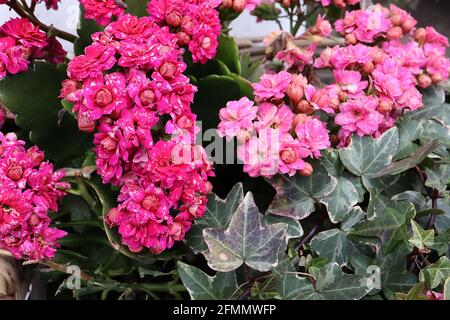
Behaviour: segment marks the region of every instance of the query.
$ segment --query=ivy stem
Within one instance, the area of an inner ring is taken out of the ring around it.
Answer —
[[[79,38],[72,34],[62,30],[55,28],[53,25],[49,26],[41,22],[34,14],[34,6],[30,7],[27,6],[25,7],[18,3],[17,0],[11,0],[6,4],[12,9],[21,17],[30,20],[33,24],[37,26],[44,31],[48,33],[49,32],[55,36],[73,43]]]

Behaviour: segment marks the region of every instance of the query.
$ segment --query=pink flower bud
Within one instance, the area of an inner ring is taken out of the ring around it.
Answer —
[[[374,64],[370,61],[365,64],[364,63],[363,70],[363,71],[368,74],[372,72],[375,68]]]
[[[33,158],[33,163],[34,167],[36,167],[40,165],[43,162],[44,158],[44,152],[40,151],[36,146],[27,150],[27,154],[32,160]]]
[[[297,125],[305,123],[309,118],[306,114],[299,114],[295,116],[292,125],[294,130],[297,126]]]
[[[155,195],[151,194],[149,195],[148,195],[142,200],[141,204],[144,209],[150,211],[155,211],[158,207],[159,204],[159,200]]]
[[[401,26],[405,34],[406,33],[410,33],[414,28],[416,24],[416,22],[412,19],[406,19],[402,24],[402,26]]]
[[[424,74],[420,74],[418,77],[418,85],[423,88],[427,88],[428,87],[432,84],[432,80],[429,76]]]
[[[425,44],[427,32],[426,31],[424,28],[419,28],[415,31],[414,35],[414,39],[421,45]]]
[[[156,98],[154,91],[151,89],[146,89],[142,91],[141,92],[139,96],[139,97],[143,106],[147,106],[151,105],[155,102]]]
[[[190,41],[191,40],[190,36],[186,33],[182,31],[181,31],[176,34],[178,40],[177,41],[178,45],[183,46],[187,45]]]
[[[100,89],[99,89],[96,94],[94,101],[96,105],[100,107],[104,107],[110,104],[114,101],[112,92],[107,88],[105,87]]]
[[[64,98],[80,89],[80,84],[73,80],[67,79],[62,82],[62,87],[60,97],[62,97]]]
[[[109,226],[112,226],[116,224],[116,220],[119,214],[119,210],[116,208],[112,208],[106,216],[105,221]]]
[[[180,25],[182,20],[182,15],[179,11],[175,10],[166,14],[166,20],[167,24],[172,25],[170,26],[176,27]]]
[[[393,27],[388,31],[387,35],[388,39],[393,40],[395,40],[400,39],[403,34],[403,31],[401,27]]]
[[[233,1],[231,0],[223,0],[222,3],[221,9],[222,8],[226,9],[227,8],[231,8],[233,4]]]
[[[24,171],[23,167],[18,164],[11,164],[8,169],[7,172],[8,177],[15,181],[17,181],[21,179],[23,175]]]
[[[183,225],[177,222],[175,222],[170,226],[169,231],[169,235],[176,241],[181,241],[184,237],[184,229]]]
[[[177,126],[178,126],[183,129],[191,129],[193,127],[193,123],[191,119],[188,117],[184,115],[183,114],[176,122]]]
[[[403,21],[403,19],[401,15],[399,14],[395,14],[390,17],[390,19],[391,21],[394,26],[401,26]]]
[[[346,35],[345,40],[347,44],[354,45],[358,42],[356,37],[355,34],[351,33]]]
[[[191,35],[193,34],[194,27],[195,25],[191,17],[187,15],[184,15],[181,21],[181,30]]]
[[[303,176],[308,177],[306,176],[311,176],[311,175],[313,172],[313,168],[309,163],[305,162],[305,167],[303,169],[299,170],[300,175]]]
[[[435,83],[441,82],[443,79],[442,75],[440,74],[433,74],[431,77],[432,82]]]
[[[114,139],[108,136],[107,137],[103,139],[100,143],[103,149],[107,152],[114,152],[117,148],[117,144],[118,144],[117,140]]]
[[[206,194],[210,194],[211,193],[213,189],[213,185],[208,181],[206,181],[205,184],[205,192]]]
[[[87,116],[83,114],[79,114],[78,117],[78,126],[81,131],[90,133],[94,131],[95,127],[95,121],[91,119]]]
[[[297,109],[300,113],[310,115],[308,114],[312,114],[314,111],[313,107],[311,105],[308,101],[304,100],[301,100],[297,105]]]
[[[392,110],[394,106],[392,101],[388,100],[380,100],[379,104],[377,108],[377,111],[381,113],[390,113]]]
[[[245,0],[234,0],[232,5],[233,11],[238,12],[236,13],[241,13],[244,9],[247,1]]]
[[[40,221],[39,217],[35,214],[32,214],[29,219],[28,221],[31,226],[33,226],[33,227],[38,225]]]
[[[176,75],[177,71],[177,67],[174,63],[170,62],[165,62],[159,67],[159,71],[162,76],[166,79],[171,79]]]
[[[296,161],[298,157],[296,151],[289,147],[281,152],[280,157],[283,162],[287,164],[291,164],[295,162]]]

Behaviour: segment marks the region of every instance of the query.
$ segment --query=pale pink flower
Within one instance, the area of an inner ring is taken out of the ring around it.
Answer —
[[[217,130],[219,136],[229,138],[237,136],[241,130],[251,130],[253,127],[253,121],[256,117],[258,109],[254,106],[254,102],[250,101],[246,96],[237,101],[231,101],[227,103],[226,107],[221,109],[219,112],[219,117],[221,120]]]
[[[282,71],[276,74],[264,74],[258,83],[253,84],[254,92],[256,98],[261,101],[268,100],[280,100],[284,98],[287,89],[291,80],[291,76],[288,72]]]

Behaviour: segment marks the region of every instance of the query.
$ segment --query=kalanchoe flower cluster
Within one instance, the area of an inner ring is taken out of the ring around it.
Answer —
[[[66,54],[61,45],[54,37],[47,37],[45,33],[39,30],[39,27],[35,26],[26,18],[14,18],[3,24],[0,28],[0,79],[4,78],[7,74],[16,74],[27,70],[31,59],[43,59],[56,64],[64,61]]]
[[[74,104],[73,110],[78,113],[78,123],[81,130],[95,133],[94,140],[97,170],[104,182],[120,186],[119,206],[111,210],[106,221],[112,226],[117,226],[123,242],[132,252],[138,252],[146,248],[157,254],[173,246],[174,242],[182,240],[195,218],[202,216],[205,210],[206,196],[212,189],[207,177],[213,174],[212,167],[201,146],[194,145],[195,135],[198,129],[195,124],[196,118],[190,108],[196,89],[183,74],[186,66],[182,59],[182,50],[178,45],[177,36],[171,32],[167,26],[160,27],[149,17],[138,18],[131,15],[123,15],[116,21],[108,25],[103,32],[92,35],[94,43],[85,49],[85,54],[76,57],[68,64],[68,74],[70,78],[63,83],[62,96]]]
[[[194,62],[198,62],[205,63],[216,56],[218,44],[218,40],[221,30],[221,25],[218,11],[215,9],[223,2],[220,0],[197,0],[193,1],[173,0],[149,0],[147,10],[152,20],[161,26],[169,26],[176,35],[180,46],[188,46]]]
[[[80,4],[83,6],[84,12],[84,17],[87,19],[92,19],[96,21],[100,26],[105,26],[109,23],[115,18],[122,16],[125,12],[124,6],[120,5],[119,1],[113,0],[80,0]]]
[[[253,177],[262,176],[272,176],[278,173],[293,175],[297,173],[307,176],[312,173],[312,167],[305,159],[310,158],[317,158],[321,156],[320,151],[331,146],[328,131],[325,124],[316,117],[307,115],[301,108],[301,102],[309,87],[307,79],[300,75],[294,75],[283,71],[277,74],[266,74],[262,76],[260,82],[253,84],[256,104],[245,97],[237,101],[230,101],[225,108],[221,109],[219,114],[221,121],[218,128],[218,134],[229,139],[237,137],[238,141],[238,157],[244,164],[244,171]]]
[[[44,154],[36,147],[25,149],[25,142],[17,139],[14,133],[0,134],[0,249],[8,250],[18,259],[25,258],[33,260],[51,259],[59,246],[57,240],[65,236],[66,232],[50,227],[51,221],[49,211],[58,211],[58,203],[65,195],[64,190],[71,186],[67,183],[59,181],[63,178],[64,173],[60,171],[54,171],[52,163],[44,162]]]

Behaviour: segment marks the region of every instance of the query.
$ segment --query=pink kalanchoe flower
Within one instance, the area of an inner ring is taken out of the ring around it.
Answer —
[[[325,37],[329,37],[331,34],[333,29],[329,21],[325,19],[325,15],[318,15],[317,19],[315,24],[311,30],[312,33],[315,34]]]
[[[332,95],[338,94],[336,92],[339,88],[335,86],[318,89],[311,85],[307,85],[305,89],[305,96],[307,100],[312,106],[316,110],[322,110],[326,112],[331,114],[335,113],[334,107],[333,109],[334,104],[332,100]]]
[[[335,70],[333,72],[335,80],[340,87],[348,96],[353,97],[363,94],[363,90],[367,88],[368,84],[368,81],[361,81],[362,76],[361,76],[360,72],[355,71]]]
[[[258,106],[258,114],[257,121],[254,126],[257,130],[268,128],[279,130],[281,133],[285,133],[291,130],[292,122],[294,118],[294,114],[289,107],[283,104],[279,107],[275,105],[270,103],[264,102]]]
[[[116,61],[114,56],[116,52],[115,48],[111,46],[105,46],[96,42],[91,45],[85,48],[84,55],[76,56],[68,65],[68,75],[75,80],[83,80],[89,77],[94,77],[99,75],[103,71],[111,69],[115,65]]]
[[[143,17],[139,18],[133,15],[129,14],[125,14],[117,19],[118,20],[109,24],[105,29],[105,33],[119,40],[133,39],[140,38],[147,38],[153,34],[155,30],[155,26],[154,23],[150,17]]]
[[[380,125],[384,121],[384,117],[377,111],[379,100],[374,97],[367,97],[357,100],[351,100],[340,105],[340,113],[336,115],[335,120],[336,124],[340,125],[345,132],[356,132],[357,136],[372,135],[377,131]]]
[[[409,69],[412,73],[417,74],[421,73],[427,61],[425,54],[423,50],[418,44],[417,42],[411,41],[404,43],[398,40],[383,43],[383,52],[390,56],[390,57],[394,59],[401,65]]]
[[[253,84],[254,92],[256,99],[263,101],[266,100],[280,100],[284,98],[287,89],[291,80],[291,76],[288,72],[282,71],[276,74],[264,74],[258,83]]]
[[[100,118],[104,115],[108,115],[126,108],[129,104],[129,98],[126,91],[126,78],[122,73],[114,72],[103,77],[93,78],[87,82],[84,91],[84,102],[85,110],[92,120],[96,120]]]
[[[310,45],[309,47],[305,49],[297,47],[293,42],[290,42],[285,50],[278,52],[275,56],[275,58],[283,62],[284,62],[285,66],[289,68],[295,68],[302,72],[306,65],[307,66],[313,64],[314,60],[313,58],[317,45],[315,44]]]
[[[121,6],[114,0],[80,0],[80,3],[83,7],[85,11],[84,16],[87,19],[94,19],[98,24],[102,26],[106,26],[114,17],[119,17],[124,14],[125,9]]]
[[[291,176],[295,175],[299,170],[303,170],[305,167],[305,161],[302,159],[309,157],[312,153],[306,148],[301,146],[300,141],[296,140],[289,134],[283,134],[281,137],[281,141],[279,153],[279,172],[282,174],[287,174]]]
[[[258,109],[254,106],[254,102],[250,101],[246,96],[237,101],[231,101],[227,103],[226,107],[221,109],[219,112],[219,117],[221,120],[217,130],[219,136],[224,137],[231,138],[237,136],[241,130],[251,130],[253,127],[253,121],[256,117]]]
[[[0,36],[6,36],[14,38],[17,40],[18,44],[31,48],[33,47],[38,48],[44,48],[47,44],[47,38],[44,32],[40,31],[38,26],[34,26],[32,22],[25,18],[14,18],[3,24],[0,28]]]
[[[309,117],[305,116],[303,120],[295,126],[295,131],[299,142],[301,146],[308,149],[316,159],[321,156],[320,150],[323,150],[329,148],[331,144],[329,138],[329,134],[325,124],[318,119],[313,117]]]
[[[209,60],[213,59],[216,55],[217,50],[219,43],[217,37],[211,35],[211,30],[205,28],[196,31],[192,37],[192,39],[189,43],[189,49],[192,54],[193,61],[196,62],[205,63]]]
[[[279,165],[280,137],[280,132],[281,131],[269,128],[267,129],[260,130],[258,136],[253,135],[246,141],[238,145],[237,150],[237,156],[244,164],[243,169],[249,176],[254,177],[262,176],[266,177],[270,177],[278,173]]]

